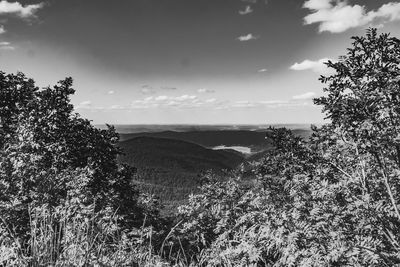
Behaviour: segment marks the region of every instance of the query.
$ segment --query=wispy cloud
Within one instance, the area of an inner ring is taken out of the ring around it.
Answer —
[[[352,28],[356,28],[377,22],[381,24],[387,23],[387,22],[400,20],[400,3],[396,2],[391,2],[383,5],[375,11],[367,11],[365,6],[357,5],[350,5],[348,1],[338,0],[306,0],[303,6],[304,7],[312,12],[304,18],[304,22],[306,25],[313,24],[318,24],[319,32],[323,32],[340,33]]]
[[[306,92],[306,93],[298,95],[293,96],[292,99],[295,100],[304,100],[313,99],[316,95],[316,93],[314,92]]]
[[[196,91],[199,93],[215,93],[215,90],[203,88],[199,89]]]
[[[83,101],[76,106],[76,109],[91,109],[92,107],[92,102],[89,100],[85,100],[87,101]]]
[[[217,99],[215,98],[211,98],[204,101],[207,103],[213,103],[217,101]]]
[[[247,5],[244,10],[239,10],[238,14],[239,13],[241,15],[245,15],[249,14],[253,12],[253,10],[250,5]]]
[[[291,70],[299,71],[310,70],[314,71],[315,73],[322,74],[329,74],[331,71],[324,63],[328,61],[330,59],[326,58],[323,58],[315,61],[307,59],[299,63],[296,62],[296,63],[291,66],[290,67]]]
[[[149,96],[143,99],[135,100],[129,105],[116,105],[116,104],[106,107],[93,106],[91,101],[83,101],[75,108],[96,111],[119,110],[161,109],[174,109],[178,110],[193,109],[199,109],[204,108],[208,110],[213,109],[218,110],[264,108],[270,109],[289,108],[296,108],[315,107],[311,100],[311,93],[306,93],[302,95],[294,96],[289,100],[261,100],[257,101],[247,100],[239,100],[235,101],[225,100],[219,100],[215,98],[202,99],[195,95],[167,96],[163,95],[155,96]]]
[[[156,92],[156,91],[152,86],[148,85],[142,85],[140,91],[143,94],[155,94]]]
[[[1,0],[3,1],[0,1],[0,14],[10,14],[18,16],[18,17],[26,19],[27,18],[35,17],[36,12],[44,6],[44,3],[41,3],[26,5],[25,6],[18,2],[9,2],[5,0]]]
[[[106,93],[109,95],[111,95],[115,94],[115,91],[114,90],[110,90]]]
[[[150,96],[145,98],[141,100],[136,100],[131,103],[131,108],[135,109],[152,108],[163,108],[167,107],[184,108],[189,108],[201,106],[202,102],[198,98],[198,97],[194,95],[190,95],[172,96],[161,95],[159,96]]]
[[[161,95],[159,96],[150,96],[140,100],[136,100],[128,107],[125,109],[140,109],[163,108],[173,108],[178,109],[197,108],[218,109],[216,110],[226,109],[249,108],[289,108],[313,106],[313,102],[309,100],[316,94],[309,92],[304,94],[292,97],[292,99],[286,100],[261,100],[257,101],[243,100],[232,101],[228,100],[219,100],[215,98],[202,99],[194,95],[170,96]]]
[[[154,86],[147,84],[141,86],[141,90],[140,90],[142,94],[154,94],[158,92],[159,90],[174,91],[178,89],[177,87],[169,86],[164,86],[158,87],[160,86]]]
[[[247,41],[259,39],[259,36],[256,36],[251,33],[249,33],[249,34],[241,36],[240,35],[237,39],[242,42]]]
[[[176,87],[168,86],[161,86],[163,87],[159,87],[163,90],[177,90],[177,88]]]
[[[265,68],[261,68],[263,69],[260,69],[256,72],[263,73],[269,71]]]
[[[14,50],[15,48],[8,42],[0,42],[0,50]]]

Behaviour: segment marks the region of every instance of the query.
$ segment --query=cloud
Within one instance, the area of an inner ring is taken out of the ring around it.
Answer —
[[[126,109],[141,109],[162,108],[185,109],[199,108],[216,109],[224,109],[230,107],[232,103],[226,100],[219,100],[215,98],[202,99],[195,95],[189,95],[185,95],[177,96],[167,96],[163,95],[157,96],[150,96],[140,100],[133,101],[129,107],[126,107]]]
[[[131,108],[135,109],[152,108],[163,108],[167,107],[184,108],[189,108],[198,107],[202,105],[204,101],[200,101],[197,96],[193,95],[170,96],[161,95],[159,96],[150,96],[145,98],[141,100],[136,100],[131,103]]]
[[[253,8],[252,10],[251,6],[247,5],[245,9],[243,10],[239,10],[238,14],[239,13],[241,15],[245,15],[249,14],[253,12]]]
[[[0,34],[2,34],[6,32],[6,31],[3,25],[0,25]]]
[[[261,73],[269,71],[265,68],[261,68],[263,69],[259,69],[257,72]]]
[[[161,89],[166,90],[177,90],[177,88],[175,87],[164,86],[162,87],[161,88]]]
[[[215,93],[215,90],[203,88],[199,89],[196,91],[199,93]]]
[[[167,86],[155,87],[151,85],[146,84],[141,86],[141,90],[140,90],[142,94],[153,94],[158,93],[156,92],[160,90],[164,90],[173,91],[178,89],[178,88],[170,86]]]
[[[3,1],[0,1],[0,14],[12,14],[24,19],[28,18],[35,17],[36,12],[44,6],[44,3],[33,4],[24,6],[18,2],[9,2],[5,0],[1,0]]]
[[[316,95],[316,93],[312,92],[306,92],[306,93],[298,95],[293,96],[292,99],[295,100],[306,100],[313,99]]]
[[[245,41],[247,41],[259,39],[259,37],[257,36],[252,35],[254,34],[249,33],[249,34],[241,36],[240,35],[237,39],[242,42]]]
[[[234,101],[230,100],[219,100],[215,98],[202,99],[195,95],[168,96],[164,95],[154,96],[149,96],[139,100],[135,100],[129,105],[122,105],[114,104],[108,107],[102,107],[92,106],[91,101],[84,101],[77,105],[77,109],[85,109],[93,111],[127,110],[150,109],[175,109],[179,110],[192,109],[201,109],[201,108],[209,110],[213,109],[217,110],[236,109],[261,108],[273,109],[278,108],[293,108],[316,107],[310,100],[315,94],[311,95],[311,91],[302,95],[294,96],[288,100],[238,100]]]
[[[308,107],[312,107],[315,105],[308,99],[304,98],[302,99],[280,100],[270,100],[250,101],[244,100],[226,103],[225,105],[218,109],[225,108],[223,109],[230,108],[281,108],[285,108]]]
[[[297,63],[297,62],[291,66],[290,67],[291,70],[300,71],[307,70],[311,70],[319,74],[329,74],[331,71],[324,63],[328,61],[330,59],[326,58],[323,58],[316,61],[309,60],[307,59],[301,62],[302,63]]]
[[[8,42],[0,42],[0,50],[14,50],[15,48]]]
[[[115,92],[114,90],[111,90],[107,92],[108,95],[112,95],[116,93]]]
[[[156,92],[156,91],[152,86],[148,85],[142,85],[141,88],[140,92],[143,94],[155,94]]]
[[[192,95],[170,96],[162,95],[158,95],[160,96],[150,96],[145,98],[141,100],[136,100],[132,102],[131,107],[136,109],[137,108],[148,108],[169,107],[178,107],[180,108],[198,106],[199,101],[197,97],[198,96]]]
[[[84,101],[83,101],[76,106],[76,109],[91,109],[92,107],[92,102],[88,100]]]
[[[140,90],[142,94],[154,94],[157,92],[153,89],[149,88],[143,88]]]
[[[375,11],[367,11],[365,6],[357,5],[349,5],[347,1],[339,0],[306,0],[303,7],[310,10],[311,14],[307,15],[304,19],[304,23],[307,25],[314,24],[318,24],[319,32],[323,32],[340,33],[352,28],[355,28],[378,22],[382,24],[392,21],[400,20],[400,3],[391,2],[383,5]]]

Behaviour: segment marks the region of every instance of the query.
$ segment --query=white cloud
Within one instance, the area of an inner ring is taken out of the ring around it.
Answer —
[[[309,98],[302,98],[296,99],[292,98],[291,100],[270,100],[250,101],[244,100],[232,102],[224,103],[224,105],[216,107],[218,108],[216,109],[222,109],[243,108],[273,108],[271,109],[278,108],[286,108],[309,107],[314,107],[313,103],[309,101]]]
[[[166,86],[162,86],[161,89],[166,90],[177,90],[177,88],[175,87]]]
[[[6,31],[3,25],[0,25],[0,34],[2,34],[6,32]]]
[[[15,48],[8,42],[0,42],[0,50],[14,50]]]
[[[258,36],[254,36],[253,34],[249,33],[249,34],[241,36],[240,35],[237,39],[242,42],[245,41],[255,40],[259,38]]]
[[[329,74],[331,71],[324,63],[328,61],[330,59],[326,58],[323,58],[316,61],[309,60],[307,59],[299,63],[296,62],[296,63],[291,66],[290,67],[291,70],[300,71],[307,70],[311,70],[319,74]]]
[[[33,4],[24,6],[18,2],[9,2],[5,0],[1,0],[3,1],[0,1],[0,14],[14,14],[22,18],[27,18],[34,17],[36,12],[45,5],[44,4],[44,3]]]
[[[193,95],[170,96],[161,95],[156,97],[150,96],[145,98],[141,100],[136,100],[132,102],[131,107],[135,109],[138,108],[148,108],[167,107],[188,108],[202,106],[203,102],[199,100],[197,96]]]
[[[292,99],[295,100],[304,100],[313,99],[316,95],[316,93],[314,92],[306,92],[306,93],[298,95],[293,96]]]
[[[199,93],[214,93],[215,91],[215,90],[203,88],[199,89],[196,91]]]
[[[157,109],[159,108],[185,110],[183,109],[205,108],[208,110],[213,109],[217,110],[236,109],[259,108],[275,109],[276,108],[294,108],[315,107],[310,99],[312,97],[310,93],[308,93],[301,95],[292,97],[292,99],[288,100],[238,100],[234,101],[230,100],[219,100],[215,98],[201,99],[197,96],[193,95],[169,96],[162,95],[158,96],[150,96],[143,99],[133,101],[130,105],[112,105],[108,107],[94,107],[90,101],[84,101],[77,106],[78,109],[85,109],[95,111],[104,110],[102,111],[113,110],[126,110],[149,109]]]
[[[261,68],[263,69],[259,69],[258,72],[261,73],[269,71],[265,68]]]
[[[0,46],[0,50],[15,50],[15,47],[11,46]]]
[[[124,106],[120,105],[113,105],[111,106],[107,109],[116,110],[123,110],[126,108]]]
[[[307,2],[306,0],[303,6],[303,7],[308,9],[313,10],[327,9],[331,8],[331,1],[329,0],[308,0]]]
[[[91,101],[87,100],[85,101],[83,101],[76,106],[76,109],[91,109],[92,103]]]
[[[156,91],[152,86],[148,85],[142,85],[142,87],[140,91],[143,94],[155,94],[156,92]]]
[[[304,23],[308,25],[317,23],[319,26],[319,32],[323,32],[325,31],[335,33],[343,32],[349,29],[364,26],[375,22],[384,23],[392,21],[400,20],[400,3],[391,2],[383,5],[375,11],[367,11],[365,6],[357,5],[349,5],[347,1],[339,0],[306,0],[303,7],[310,10],[311,14],[307,15],[304,19]]]
[[[241,15],[245,15],[249,14],[253,12],[253,8],[252,10],[251,6],[247,5],[245,9],[243,10],[239,10],[239,14]]]
[[[141,91],[142,94],[154,94],[155,92],[156,91],[150,88],[142,88]]]
[[[112,95],[116,93],[115,92],[114,90],[111,90],[107,92],[108,95]]]

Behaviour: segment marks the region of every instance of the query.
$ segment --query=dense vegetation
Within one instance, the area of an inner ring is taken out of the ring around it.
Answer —
[[[183,141],[172,139],[148,137],[142,136],[120,142],[118,145],[125,153],[119,157],[120,161],[136,168],[136,172],[133,181],[141,192],[145,192],[157,195],[164,206],[164,211],[168,213],[179,204],[200,186],[202,181],[201,177],[205,170],[213,170],[215,173],[223,175],[223,170],[233,170],[243,162],[244,158],[241,153],[237,153],[233,151],[217,150],[208,149],[195,144]]]
[[[354,37],[351,48],[336,62],[326,63],[335,73],[319,79],[325,85],[324,96],[314,100],[323,109],[330,123],[319,128],[314,127],[312,136],[306,141],[285,129],[274,129],[268,133],[274,145],[267,155],[253,164],[253,183],[243,183],[240,173],[234,172],[221,181],[218,176],[208,172],[204,177],[199,192],[190,196],[187,203],[181,206],[172,222],[158,217],[159,206],[156,199],[139,193],[130,183],[132,170],[117,164],[116,135],[112,128],[103,132],[93,128],[88,121],[74,115],[68,97],[72,92],[70,79],[66,79],[53,88],[37,89],[32,81],[20,74],[12,75],[0,74],[1,161],[0,184],[1,197],[0,250],[0,265],[15,266],[145,266],[396,266],[400,264],[400,40],[385,34],[378,35],[375,29],[370,29],[364,37]]]

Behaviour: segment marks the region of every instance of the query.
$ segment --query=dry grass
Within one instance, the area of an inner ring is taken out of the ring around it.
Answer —
[[[70,210],[53,210],[46,207],[30,209],[30,238],[24,242],[17,238],[4,222],[0,228],[0,266],[28,266],[32,267],[47,266],[167,266],[160,257],[154,254],[151,245],[144,246],[145,235],[136,235],[119,231],[114,213],[107,217],[102,214],[93,213],[93,207],[87,207],[74,215]],[[138,229],[137,233],[142,231]]]

